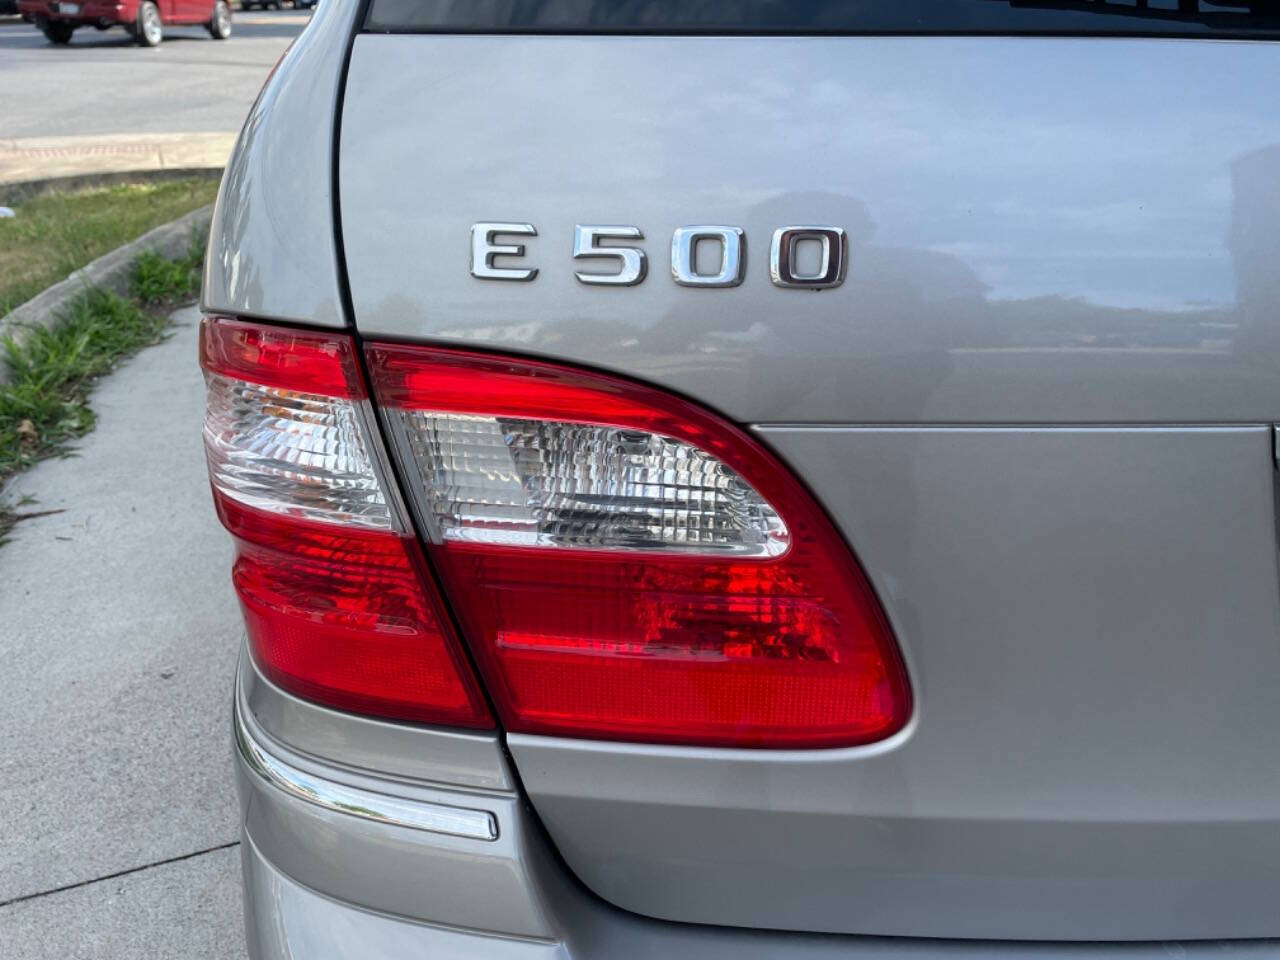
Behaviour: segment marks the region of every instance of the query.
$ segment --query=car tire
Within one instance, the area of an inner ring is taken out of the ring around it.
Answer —
[[[140,45],[151,47],[159,46],[163,38],[163,27],[158,8],[154,0],[143,0],[138,9],[137,20],[133,30],[134,37]]]
[[[215,40],[226,40],[232,35],[232,18],[231,9],[226,0],[216,0],[211,18],[207,26],[208,31]]]
[[[41,27],[42,31],[50,43],[56,45],[67,45],[70,41],[75,28],[73,25],[59,21],[52,21]]]
[[[240,9],[245,12],[253,10],[255,5],[254,3],[250,2],[250,0],[241,0],[240,5]]]

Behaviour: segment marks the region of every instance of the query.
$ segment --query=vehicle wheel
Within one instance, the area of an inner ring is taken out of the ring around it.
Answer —
[[[230,37],[232,30],[232,21],[231,10],[226,0],[216,0],[212,16],[207,27],[213,39],[224,40]]]
[[[60,21],[51,21],[42,27],[43,32],[51,44],[60,45],[68,44],[76,27],[68,23]]]
[[[250,11],[254,8],[254,4],[248,0],[241,0],[240,7],[241,11]]]
[[[139,44],[150,47],[156,47],[161,43],[163,35],[162,23],[156,3],[151,0],[144,0],[139,8],[134,34]]]

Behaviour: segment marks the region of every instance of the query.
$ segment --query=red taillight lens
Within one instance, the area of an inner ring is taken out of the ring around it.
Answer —
[[[424,568],[420,546],[406,531],[375,468],[374,445],[361,404],[365,395],[351,338],[261,326],[219,318],[205,318],[200,353],[209,391],[204,437],[218,513],[238,544],[233,580],[242,604],[254,659],[269,678],[286,690],[334,707],[382,717],[474,727],[492,727],[488,711]]]
[[[746,747],[796,748],[862,744],[901,730],[910,713],[910,690],[890,629],[854,558],[813,499],[788,470],[748,434],[679,398],[625,381],[543,363],[420,347],[379,345],[367,348],[374,390],[414,489],[409,490],[432,541],[430,550],[504,722],[513,731],[613,739]]]
[[[390,533],[335,528],[320,522],[284,518],[247,508],[218,493],[219,516],[238,542],[233,576],[256,661],[269,680],[301,696],[349,711],[406,720],[483,727],[492,725],[440,613],[424,590],[418,544]]]
[[[458,543],[441,549],[446,581],[480,654],[485,675],[505,723],[511,730],[574,736],[750,747],[812,747],[859,743],[884,737],[903,725],[906,703],[897,665],[874,640],[883,630],[870,608],[875,602],[834,569],[805,560],[733,562],[651,556],[617,557],[579,553],[530,557],[535,548],[492,548]]]
[[[287,391],[323,395],[350,400],[363,399],[366,393],[355,363],[353,342],[349,337],[269,327],[223,318],[205,318],[200,348],[200,362],[207,374],[213,374]]]

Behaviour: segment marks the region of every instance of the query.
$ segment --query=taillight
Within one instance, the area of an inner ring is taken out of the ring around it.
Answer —
[[[217,510],[238,544],[233,580],[242,605],[253,655],[265,675],[284,689],[334,707],[391,718],[474,727],[492,727],[492,720],[426,571],[418,542],[410,534],[378,468],[367,398],[350,337],[256,325],[222,318],[204,319],[200,355],[207,383],[206,451]]]
[[[422,347],[376,344],[366,349],[374,392],[403,466],[433,560],[504,724],[512,731],[595,738],[744,747],[794,748],[851,745],[882,739],[901,729],[910,714],[910,692],[897,649],[880,607],[849,549],[801,483],[750,435],[678,397],[622,380],[538,362]]]
[[[802,748],[859,744],[885,738],[904,726],[912,706],[905,672],[881,609],[850,551],[801,483],[749,434],[678,397],[622,380],[545,363],[423,347],[375,345],[366,349],[373,385],[436,567],[502,720],[513,731],[596,738],[742,747]],[[492,726],[483,698],[381,463],[367,396],[351,337],[206,318],[200,350],[209,393],[205,438],[216,508],[239,548],[233,573],[256,662],[270,679],[291,692],[335,707],[381,717],[473,727]]]

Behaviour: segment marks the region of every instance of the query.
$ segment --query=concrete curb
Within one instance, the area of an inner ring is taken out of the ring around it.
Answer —
[[[237,136],[233,131],[194,133],[119,134],[35,137],[11,139],[0,138],[0,183],[16,183],[56,176],[161,170],[200,167],[221,169],[226,165]]]
[[[222,167],[182,167],[157,170],[116,171],[86,173],[51,177],[0,184],[0,205],[13,205],[52,192],[78,190],[96,187],[110,186],[124,183],[159,182],[187,179],[219,180],[224,172]]]
[[[207,205],[173,221],[155,228],[136,240],[105,254],[20,306],[0,319],[0,341],[10,337],[20,344],[32,329],[39,327],[52,328],[57,325],[66,309],[74,299],[93,289],[107,289],[123,295],[128,291],[133,264],[140,254],[148,250],[173,259],[184,254],[199,235],[208,230],[212,215],[212,205]],[[0,383],[6,383],[9,376],[7,368],[0,364]]]

